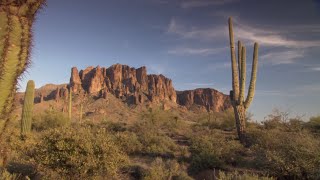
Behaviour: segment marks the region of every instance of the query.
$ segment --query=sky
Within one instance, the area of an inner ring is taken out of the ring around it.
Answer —
[[[148,73],[162,74],[173,80],[173,84],[176,90],[182,90],[209,87],[228,94],[232,87],[231,80],[230,53],[228,31],[228,17],[233,16],[235,39],[242,41],[247,48],[247,85],[249,84],[254,42],[259,42],[259,65],[257,77],[256,94],[249,110],[253,115],[254,120],[261,121],[276,108],[282,111],[289,112],[291,116],[302,116],[306,119],[320,114],[320,1],[314,0],[144,0],[48,0],[47,5],[39,14],[34,25],[34,42],[32,54],[32,64],[20,82],[20,89],[24,90],[27,80],[33,79],[38,87],[51,83],[55,84],[68,83],[70,76],[70,70],[73,66],[83,69],[89,66],[97,66],[108,67],[116,63],[125,64],[137,68],[146,65]]]

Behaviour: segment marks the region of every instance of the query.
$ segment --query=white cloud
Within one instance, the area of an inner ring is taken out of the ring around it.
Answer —
[[[312,71],[320,71],[320,67],[313,67],[309,69]]]
[[[297,40],[287,37],[287,35],[290,30],[286,31],[285,33],[277,30],[273,30],[269,27],[262,27],[258,28],[250,25],[245,25],[237,20],[234,19],[234,34],[236,38],[246,43],[250,43],[257,42],[264,46],[282,47],[293,48],[301,48],[320,47],[320,40]],[[216,40],[213,38],[222,37],[228,40],[228,30],[227,23],[221,26],[207,27],[202,28],[196,27],[187,27],[173,18],[172,18],[168,26],[167,31],[168,33],[175,34],[183,38],[190,39],[203,40],[207,40],[211,41]],[[308,30],[313,31],[309,28]]]
[[[192,48],[184,47],[180,47],[178,48],[172,49],[168,51],[169,54],[180,55],[197,55],[206,56],[219,53],[224,51],[227,50],[227,47],[219,48]]]
[[[183,38],[188,39],[194,39],[215,40],[212,38],[215,38],[221,36],[221,34],[224,34],[224,36],[227,36],[227,32],[225,28],[226,27],[210,28],[202,28],[192,27],[190,28],[186,27],[178,22],[176,19],[172,18],[167,29],[167,32],[170,34],[175,34]]]
[[[262,61],[262,63],[270,63],[274,65],[286,64],[290,64],[294,63],[296,59],[302,58],[304,57],[304,53],[303,51],[291,50],[287,50],[289,51],[273,52],[267,53],[265,54],[260,56],[260,58]]]
[[[234,21],[234,31],[236,39],[242,40],[245,44],[253,44],[253,42],[257,42],[263,47],[276,47],[286,49],[282,51],[270,52],[259,57],[264,60],[264,63],[270,63],[274,65],[285,64],[289,64],[294,63],[298,59],[304,57],[306,51],[310,48],[320,48],[320,40],[297,40],[293,38],[290,38],[286,35],[291,32],[289,28],[287,31],[279,30],[276,28],[267,27],[263,26],[263,27],[249,25],[241,21],[241,23],[237,17]],[[174,18],[172,18],[167,28],[167,33],[176,35],[184,39],[190,39],[198,41],[214,41],[220,38],[224,38],[228,43],[228,30],[227,23],[224,25],[208,27],[189,27],[178,21]],[[205,55],[218,53],[219,52],[212,48],[206,46],[200,49],[187,48],[175,49],[172,50],[168,53],[175,54],[187,54],[192,55],[201,54]],[[305,31],[315,32],[320,31],[316,29],[320,27],[318,26],[311,25],[309,26],[305,25],[306,28]],[[302,30],[301,28],[297,28],[292,31]]]

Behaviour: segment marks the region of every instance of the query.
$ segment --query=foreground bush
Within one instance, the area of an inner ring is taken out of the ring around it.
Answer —
[[[188,176],[189,175],[185,173],[179,164],[179,163],[174,160],[169,160],[164,162],[161,158],[156,158],[151,164],[150,168],[146,174],[143,178],[145,180],[163,180],[167,179],[180,180],[192,180],[192,178]]]
[[[61,112],[55,111],[45,111],[44,113],[34,117],[33,120],[32,128],[37,131],[41,131],[50,129],[55,128],[61,127],[67,125],[68,121],[69,121],[67,116]]]
[[[111,137],[108,133],[100,131],[94,131],[90,128],[86,127],[80,127],[72,128],[59,128],[50,130],[44,134],[42,139],[35,147],[30,156],[35,159],[39,166],[40,171],[45,175],[50,173],[46,172],[47,170],[66,177],[85,177],[92,176],[115,177],[117,176],[117,172],[121,167],[125,165],[128,160],[127,155],[121,151],[117,145],[113,141]]]
[[[274,129],[269,130],[263,129],[257,129],[255,130],[251,130],[249,134],[250,139],[255,155],[255,160],[258,168],[266,172],[271,175],[282,178],[297,179],[315,179],[320,178],[320,142],[313,136],[309,133],[304,131],[300,132],[282,131],[284,130]]]
[[[232,164],[237,162],[237,158],[240,157],[239,151],[240,153],[243,149],[243,146],[239,142],[235,140],[231,137],[227,137],[220,132],[212,131],[213,132],[203,135],[192,138],[191,143],[192,143],[190,148],[191,156],[191,163],[190,168],[191,172],[196,173],[202,170],[218,168],[218,169],[222,169],[228,164]]]

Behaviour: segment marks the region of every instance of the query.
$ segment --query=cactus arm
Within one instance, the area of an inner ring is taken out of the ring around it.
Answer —
[[[228,21],[229,23],[229,28],[230,46],[231,56],[232,74],[232,82],[233,92],[234,98],[232,98],[236,101],[238,100],[239,92],[239,82],[238,71],[235,52],[234,40],[233,31],[232,18],[230,17]]]
[[[32,117],[33,108],[34,104],[34,99],[35,85],[34,81],[30,80],[31,81],[28,81],[26,90],[24,100],[24,104],[22,112],[21,127],[21,134],[23,137],[27,133],[31,131]]]
[[[239,97],[240,104],[243,104],[244,100],[245,92],[246,76],[246,49],[244,45],[242,48],[241,67],[241,74],[240,78],[241,76],[240,83],[240,99]]]
[[[259,46],[258,43],[255,43],[254,46],[253,62],[252,66],[251,77],[249,89],[248,94],[244,105],[246,109],[247,108],[249,107],[253,99],[255,91],[256,81],[257,74],[258,62],[258,50]]]
[[[241,66],[242,68],[241,64],[242,60],[241,62],[242,54],[241,56],[242,49],[242,45],[241,41],[238,41],[238,64],[239,78],[240,82],[239,82],[241,85]]]

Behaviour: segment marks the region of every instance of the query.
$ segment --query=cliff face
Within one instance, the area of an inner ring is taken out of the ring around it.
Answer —
[[[173,87],[171,80],[162,75],[147,75],[146,67],[141,67],[137,69],[130,67],[126,65],[115,64],[107,68],[95,67],[89,67],[84,70],[78,71],[76,67],[72,68],[70,81],[71,89],[74,93],[79,93],[84,92],[90,94],[95,94],[106,97],[106,93],[114,94],[118,98],[125,99],[129,103],[137,104],[145,102],[145,101],[158,102],[165,100],[176,102],[176,93]]]
[[[218,112],[223,111],[231,107],[231,103],[230,100],[228,96],[216,90],[208,88],[200,88],[193,90],[189,90],[177,92],[177,103],[188,108],[189,108],[194,105],[198,105],[206,108],[207,111],[211,111]]]
[[[218,112],[223,111],[231,107],[230,100],[228,96],[214,89],[204,88],[206,89],[200,89],[181,91],[175,91],[171,80],[162,75],[147,74],[147,70],[144,66],[136,69],[126,65],[116,64],[107,68],[101,67],[87,67],[86,69],[78,71],[76,67],[71,68],[71,76],[69,84],[55,85],[46,85],[36,91],[36,97],[35,102],[40,103],[44,101],[54,100],[57,102],[67,101],[69,88],[76,94],[84,96],[85,94],[89,94],[99,98],[108,99],[108,94],[112,94],[128,104],[142,104],[150,102],[153,103],[163,103],[164,109],[170,108],[166,102],[170,102],[189,109],[194,106],[198,106],[203,110]],[[19,98],[22,102],[22,97]]]

